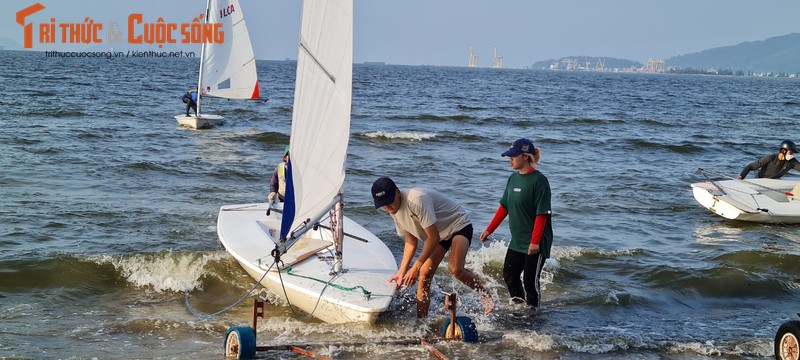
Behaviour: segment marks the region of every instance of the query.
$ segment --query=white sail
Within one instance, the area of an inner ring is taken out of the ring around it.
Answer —
[[[260,95],[256,72],[256,65],[252,46],[242,10],[238,0],[211,0],[207,11],[208,23],[222,23],[221,30],[224,35],[224,41],[210,43],[206,46],[201,63],[202,83],[204,96],[208,96],[232,99],[258,99]]]
[[[342,187],[345,175],[345,161],[350,133],[352,73],[352,0],[304,0],[298,59],[290,143],[290,182],[284,212],[284,225],[293,220],[290,227],[283,226],[281,232],[282,237],[310,218],[312,224],[330,209]],[[293,208],[294,217],[287,209]]]
[[[290,143],[290,160],[286,170],[286,195],[283,205],[269,203],[225,205],[220,208],[217,228],[220,241],[226,249],[249,274],[271,292],[285,298],[288,303],[327,323],[363,322],[371,324],[390,306],[396,286],[386,280],[397,273],[397,263],[390,249],[372,233],[354,221],[342,215],[342,203],[339,196],[345,176],[345,159],[349,140],[352,72],[352,0],[306,0],[303,7],[300,51],[298,62],[293,119]],[[332,207],[336,216],[322,218]],[[285,251],[275,252],[283,246]]]

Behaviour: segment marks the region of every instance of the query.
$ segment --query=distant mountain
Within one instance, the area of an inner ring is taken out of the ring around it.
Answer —
[[[725,69],[749,72],[800,73],[800,34],[794,33],[770,38],[761,41],[745,42],[731,46],[719,47],[688,54],[676,56],[665,60],[666,66],[671,67],[702,69]]]
[[[639,68],[643,65],[638,62],[630,60],[607,57],[602,57],[579,55],[573,56],[563,57],[559,59],[550,59],[536,62],[530,67],[535,70],[546,69],[576,70],[588,68],[594,70],[601,66],[607,70],[616,69],[627,69],[633,67]]]

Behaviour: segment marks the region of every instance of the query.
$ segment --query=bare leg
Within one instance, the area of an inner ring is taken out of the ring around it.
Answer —
[[[417,306],[417,318],[424,318],[428,316],[430,301],[430,288],[433,277],[447,250],[437,245],[433,253],[423,265],[420,270],[418,282],[418,288],[416,300]]]
[[[453,238],[451,246],[449,261],[449,271],[460,281],[480,294],[484,309],[486,314],[490,313],[494,306],[494,301],[474,273],[464,267],[466,255],[469,249],[469,242],[465,236],[458,235]]]

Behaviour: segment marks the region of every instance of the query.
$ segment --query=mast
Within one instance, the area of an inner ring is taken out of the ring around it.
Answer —
[[[344,234],[343,227],[343,194],[340,189],[339,197],[339,201],[335,204],[333,209],[335,216],[331,218],[331,222],[334,242],[334,262],[329,275],[339,274],[342,270],[343,258],[343,238]]]
[[[201,114],[201,98],[203,87],[202,89],[203,72],[205,57],[205,53],[207,44],[205,40],[205,36],[202,36],[203,41],[201,47],[199,74],[198,78],[197,93],[197,99],[196,103],[197,107],[197,117],[199,118]],[[210,6],[211,0],[207,0],[206,10],[205,14],[204,25],[209,23]],[[208,27],[203,26],[203,31]]]

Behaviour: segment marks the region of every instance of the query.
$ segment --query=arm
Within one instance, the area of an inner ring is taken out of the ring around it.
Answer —
[[[403,286],[403,279],[406,272],[416,251],[417,245],[417,239],[408,233],[405,233],[405,243],[403,255],[399,268],[397,273],[390,278],[389,282],[395,282],[397,287]]]
[[[539,251],[539,245],[543,234],[547,219],[547,216],[543,214],[539,214],[535,216],[535,221],[531,238],[531,243],[528,250],[529,255],[537,254]]]
[[[278,171],[277,166],[275,170],[274,170],[270,185],[270,192],[267,197],[268,202],[272,203],[274,202],[276,197],[277,197],[278,187],[279,189],[278,182]]]
[[[403,281],[403,285],[413,285],[416,281],[420,270],[424,264],[433,253],[440,240],[437,227],[434,223],[424,229],[428,238],[424,242],[423,248],[417,260],[404,276]]]
[[[270,188],[270,192],[277,192],[278,190],[278,171],[277,166],[273,173],[271,180]]]
[[[800,161],[793,161],[794,163],[792,168],[795,170],[800,171]]]
[[[481,242],[485,242],[488,238],[488,236],[492,234],[505,218],[507,216],[508,212],[501,204],[497,210],[493,218],[490,223],[487,227],[485,231],[481,233],[479,238]]]
[[[534,255],[540,253],[540,245],[551,211],[551,192],[548,180],[543,177],[536,185],[534,189],[533,200],[535,203],[535,213],[534,222],[530,242],[527,253],[529,255]]]
[[[739,176],[738,179],[744,179],[751,170],[755,170],[758,169],[772,161],[772,155],[771,155],[760,159],[756,161],[745,166]]]

